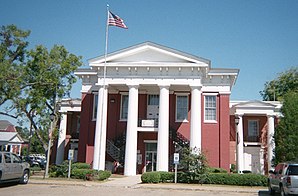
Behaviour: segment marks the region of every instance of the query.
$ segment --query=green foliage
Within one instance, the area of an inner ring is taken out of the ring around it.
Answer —
[[[0,32],[0,106],[6,103],[6,106],[0,113],[1,114],[13,117],[19,119],[20,123],[27,122],[32,125],[33,130],[36,134],[38,140],[42,145],[44,153],[47,149],[51,121],[50,114],[54,113],[55,117],[53,121],[53,127],[56,127],[59,118],[59,114],[57,109],[60,100],[69,95],[72,86],[76,79],[73,72],[82,65],[81,58],[68,52],[64,46],[55,45],[50,50],[40,45],[30,50],[26,49],[29,43],[26,40],[31,31],[24,31],[19,29],[13,25],[2,26]],[[56,133],[57,136],[57,128]]]
[[[181,162],[180,166],[182,167],[184,172],[188,175],[189,181],[194,181],[196,176],[201,174],[201,175],[206,173],[208,168],[207,159],[205,155],[197,149],[196,148],[192,149],[187,147],[183,147],[181,151]]]
[[[98,172],[96,170],[88,169],[80,169],[76,168],[72,170],[71,173],[71,178],[80,179],[84,179],[84,180],[86,179],[86,175],[90,174],[91,176],[96,175],[94,174]]]
[[[207,175],[206,185],[207,184],[217,184],[228,185],[247,186],[267,186],[267,176],[255,174],[233,174],[215,173],[211,173]]]
[[[294,67],[284,72],[279,74],[278,78],[275,79],[271,81],[265,83],[264,91],[260,91],[260,93],[263,98],[263,100],[271,101],[276,100],[282,101],[285,94],[289,92],[298,92],[298,67]]]
[[[162,183],[167,182],[173,182],[174,180],[175,174],[173,172],[169,172],[159,171],[160,177],[160,182],[164,182]]]
[[[90,164],[84,163],[73,163],[71,166],[71,178],[87,180],[104,180],[108,179],[111,175],[111,172],[109,171],[100,171],[91,169]],[[68,170],[69,164],[68,166],[68,161],[64,161],[61,165],[55,165],[51,166],[50,171],[50,177],[64,177],[64,178],[68,177]]]
[[[281,109],[282,116],[274,134],[275,148],[275,156],[274,160],[275,164],[282,162],[295,160],[298,156],[298,92],[289,92],[284,96],[284,100],[283,105]]]
[[[83,163],[77,162],[72,164],[72,169],[91,169],[91,165],[87,163]]]
[[[142,173],[141,179],[143,183],[157,183],[161,182],[161,177],[160,172],[147,172],[143,174]]]
[[[207,173],[227,173],[227,170],[226,170],[222,168],[217,168],[209,167],[208,169],[207,167],[207,171],[206,169]]]

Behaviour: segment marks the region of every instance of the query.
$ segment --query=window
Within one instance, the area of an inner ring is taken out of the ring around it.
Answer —
[[[205,96],[205,121],[216,121],[216,96]]]
[[[127,119],[128,109],[128,95],[121,95],[121,114],[120,119],[125,120]]]
[[[187,116],[188,118],[188,96],[186,95],[177,95],[176,98],[176,121],[184,121],[188,119]]]
[[[77,115],[77,126],[76,133],[79,133],[80,131],[80,115]]]
[[[248,120],[248,141],[251,142],[258,142],[259,138],[259,121],[257,120]]]
[[[98,103],[98,94],[94,94],[93,107],[93,120],[96,120],[97,116],[97,111],[98,107],[97,109]]]
[[[159,105],[159,95],[148,95],[148,105]]]

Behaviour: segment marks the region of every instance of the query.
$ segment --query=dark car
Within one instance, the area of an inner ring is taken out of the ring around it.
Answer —
[[[9,181],[17,181],[22,184],[27,184],[29,180],[30,170],[30,166],[28,163],[24,162],[15,154],[10,152],[6,152],[0,151],[0,183],[6,182]]]
[[[30,157],[29,156],[25,156],[24,158],[23,156],[23,161],[24,161],[30,164],[30,167],[39,167],[39,163]]]

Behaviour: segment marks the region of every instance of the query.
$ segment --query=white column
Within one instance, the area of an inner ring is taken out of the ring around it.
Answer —
[[[201,148],[201,86],[192,86],[191,89],[192,89],[191,94],[191,114],[190,133],[190,146],[193,150],[195,148],[200,151],[193,151],[196,152],[200,152]]]
[[[157,149],[157,171],[168,171],[169,157],[169,86],[160,86],[159,110],[158,138]]]
[[[95,131],[94,148],[93,165],[93,169],[100,170],[105,170],[105,162],[106,140],[106,136],[107,106],[107,94],[108,96],[107,86],[103,87],[104,86],[101,86],[98,92],[98,103],[97,107],[96,126]]]
[[[268,115],[267,118],[268,129],[267,136],[267,147],[268,145],[267,152],[268,157],[267,155],[268,167],[268,171],[271,170],[272,170],[272,163],[273,153],[275,146],[273,139],[274,133],[274,116],[272,115]]]
[[[56,159],[56,163],[57,165],[62,164],[62,163],[64,160],[65,142],[66,137],[67,123],[67,113],[62,113],[61,119],[60,122],[59,133],[57,146]]]
[[[129,86],[128,108],[127,124],[126,141],[125,157],[124,174],[126,176],[132,176],[136,175],[137,149],[137,132],[138,112],[138,86]]]
[[[239,123],[236,128],[236,139],[237,143],[236,156],[236,164],[238,173],[242,173],[242,172],[244,168],[244,149],[243,132],[243,120],[242,115],[238,115],[239,119]]]

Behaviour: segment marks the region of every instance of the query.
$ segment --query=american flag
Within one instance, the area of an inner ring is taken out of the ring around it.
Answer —
[[[118,27],[127,29],[127,27],[124,23],[122,19],[118,16],[114,14],[109,11],[108,16],[108,25],[112,26],[116,26]]]

